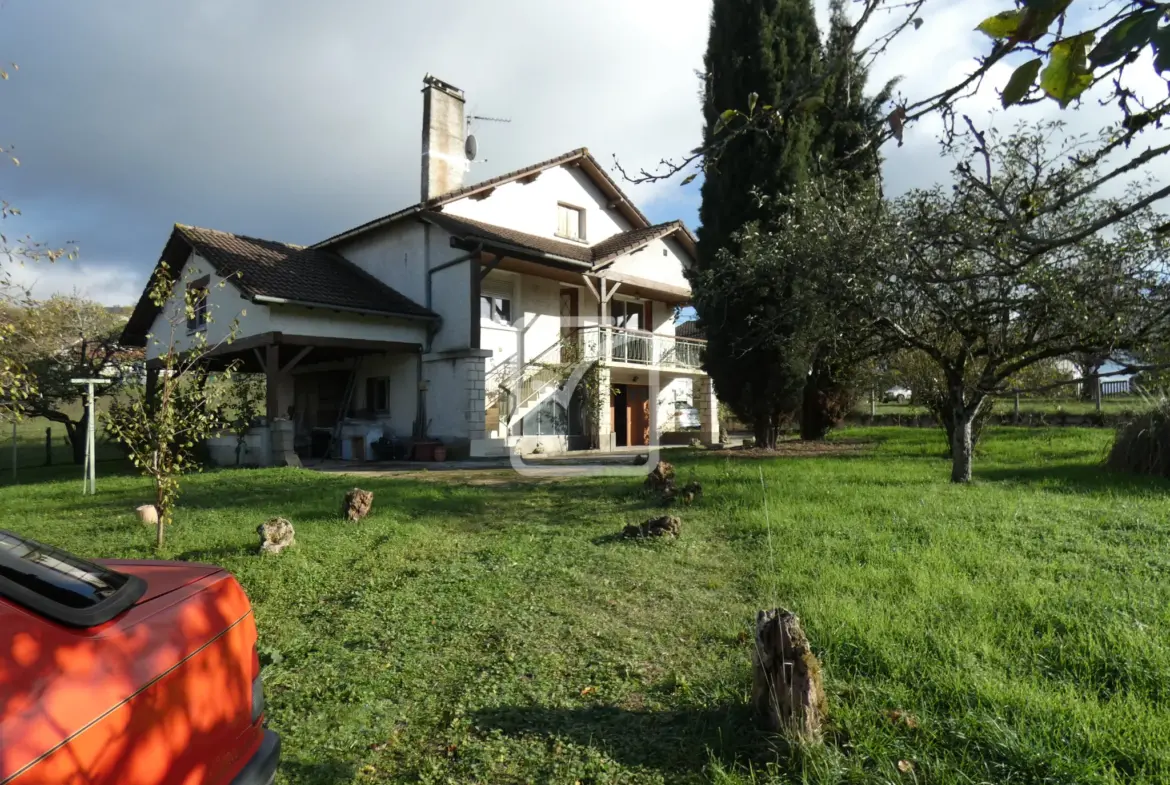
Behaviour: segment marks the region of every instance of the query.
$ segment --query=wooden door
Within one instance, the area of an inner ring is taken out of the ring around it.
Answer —
[[[629,436],[627,442],[630,446],[645,446],[649,444],[650,415],[649,398],[649,387],[644,385],[629,385],[627,397],[629,413],[627,419]]]

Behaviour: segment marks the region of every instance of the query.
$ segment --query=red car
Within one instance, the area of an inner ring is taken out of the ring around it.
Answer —
[[[280,757],[280,737],[265,728],[264,701],[252,608],[240,584],[227,572],[215,566],[157,561],[88,561],[0,529],[0,785],[271,785]]]

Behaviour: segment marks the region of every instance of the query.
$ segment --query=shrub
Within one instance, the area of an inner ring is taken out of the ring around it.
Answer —
[[[1163,398],[1156,402],[1152,409],[1119,427],[1112,447],[1106,462],[1109,468],[1139,474],[1170,477],[1170,400]]]

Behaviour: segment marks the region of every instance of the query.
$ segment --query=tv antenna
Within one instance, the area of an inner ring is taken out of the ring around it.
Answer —
[[[476,115],[472,115],[467,118],[467,130],[465,146],[465,152],[468,162],[475,162],[478,151],[478,143],[475,137],[471,132],[472,122],[476,121],[502,123],[511,123],[511,118],[500,118]],[[486,158],[479,162],[486,162]]]

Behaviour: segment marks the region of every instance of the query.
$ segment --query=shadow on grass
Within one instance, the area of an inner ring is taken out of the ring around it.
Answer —
[[[179,561],[217,564],[224,559],[257,554],[258,544],[253,546],[237,545],[227,545],[191,550],[175,555],[173,559]]]
[[[699,772],[714,758],[727,765],[761,763],[774,760],[774,752],[769,745],[773,738],[757,729],[746,704],[699,710],[636,711],[610,707],[562,708],[530,707],[507,707],[477,711],[473,716],[474,725],[483,730],[498,730],[508,735],[564,739],[579,745],[597,749],[622,765],[652,768],[668,773]]]
[[[295,785],[333,785],[339,783],[352,781],[356,773],[355,766],[351,763],[335,760],[328,760],[310,763],[286,759],[281,762],[279,769],[280,773],[284,775],[286,781]]]
[[[1154,493],[1164,493],[1170,489],[1170,480],[1160,478],[1139,476],[1111,470],[1101,465],[1084,465],[1024,466],[980,468],[977,462],[972,472],[976,481],[987,481],[1025,485],[1039,485],[1048,490],[1072,494],[1100,495],[1105,494],[1139,495]]]
[[[41,465],[28,467],[24,466],[18,467],[15,482],[13,479],[10,465],[0,469],[0,488],[52,483],[75,480],[80,491],[83,478],[83,465],[64,462],[48,466]],[[137,471],[129,462],[121,458],[103,458],[99,456],[95,473],[99,489],[103,478],[136,475]]]

